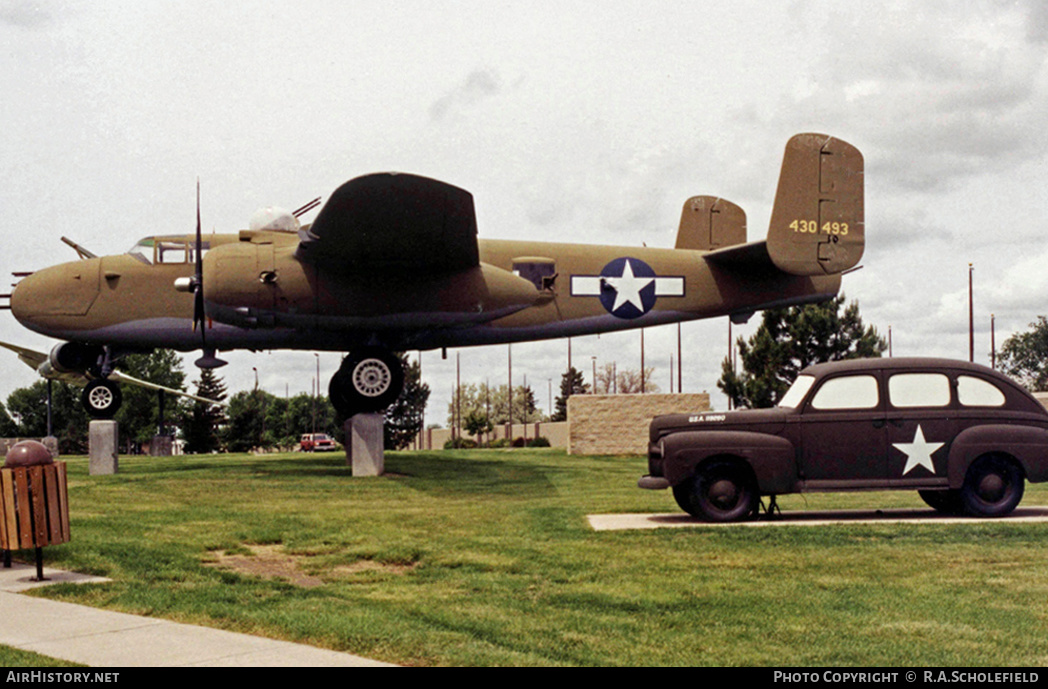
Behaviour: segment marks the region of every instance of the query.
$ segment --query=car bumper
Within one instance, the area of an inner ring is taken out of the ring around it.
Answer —
[[[670,483],[666,478],[647,475],[642,477],[638,481],[638,487],[650,490],[664,490],[670,488]]]

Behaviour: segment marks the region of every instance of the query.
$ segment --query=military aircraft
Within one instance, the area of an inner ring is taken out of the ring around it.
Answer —
[[[823,134],[798,134],[787,143],[767,239],[747,243],[745,212],[732,202],[711,196],[695,196],[685,202],[674,249],[478,239],[472,194],[450,184],[410,174],[378,173],[352,179],[334,191],[311,224],[301,226],[298,217],[318,200],[294,212],[270,211],[255,215],[246,231],[201,237],[198,184],[197,233],[146,237],[122,255],[98,257],[72,243],[82,259],[33,272],[19,282],[9,297],[13,315],[29,329],[64,341],[52,349],[48,360],[55,371],[91,371],[101,385],[113,385],[114,362],[125,353],[160,348],[203,351],[198,367],[221,366],[218,351],[242,348],[327,350],[349,352],[328,386],[332,402],[342,416],[381,410],[397,399],[403,384],[403,371],[392,352],[519,342],[615,331],[724,315],[742,323],[758,309],[826,300],[838,293],[842,273],[855,268],[864,251],[863,158],[855,146]],[[89,413],[102,418],[114,412],[85,397]]]

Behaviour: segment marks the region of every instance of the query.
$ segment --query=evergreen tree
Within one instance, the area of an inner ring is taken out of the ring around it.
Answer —
[[[585,383],[583,374],[572,366],[570,369],[563,374],[560,386],[560,395],[555,400],[555,410],[549,419],[554,422],[567,420],[567,401],[570,396],[576,394],[589,394],[590,388],[589,384]]]
[[[398,354],[405,376],[404,387],[399,397],[385,412],[384,441],[386,447],[395,450],[407,447],[422,429],[424,421],[424,414],[430,393],[430,387],[421,381],[421,367],[419,361],[409,362],[406,352]]]
[[[774,406],[803,368],[816,363],[858,358],[879,357],[887,348],[887,343],[872,326],[864,327],[857,303],[853,301],[841,312],[846,297],[841,295],[824,303],[768,310],[763,312],[761,325],[747,343],[741,336],[736,342],[743,369],[741,373],[734,372],[728,358],[724,360],[718,387],[729,396],[736,407],[760,408]]]
[[[227,449],[232,452],[246,452],[256,448],[265,447],[265,415],[267,404],[272,395],[256,388],[250,391],[241,391],[234,394],[231,399],[227,410],[228,422],[222,432],[221,437]]]
[[[227,421],[224,409],[221,405],[206,403],[194,400],[188,411],[183,417],[183,434],[185,441],[185,451],[189,453],[209,453],[222,449],[218,431]],[[217,376],[213,369],[202,369],[200,377],[196,382],[196,395],[222,403],[227,398],[227,387],[221,378]]]

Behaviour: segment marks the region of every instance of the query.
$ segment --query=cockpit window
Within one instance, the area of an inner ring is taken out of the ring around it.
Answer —
[[[179,239],[162,239],[154,237],[148,237],[141,240],[132,247],[128,253],[144,263],[151,264],[178,264],[195,263],[195,242],[191,240]],[[203,241],[201,245],[202,255],[206,253],[209,248],[209,242]]]
[[[154,251],[152,238],[144,238],[134,245],[128,252],[128,254],[147,264],[152,264]]]

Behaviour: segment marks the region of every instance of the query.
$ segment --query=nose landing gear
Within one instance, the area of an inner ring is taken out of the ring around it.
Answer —
[[[82,399],[83,406],[91,418],[98,420],[108,420],[113,418],[121,405],[122,401],[122,396],[118,383],[105,378],[98,378],[89,382],[84,388]]]

